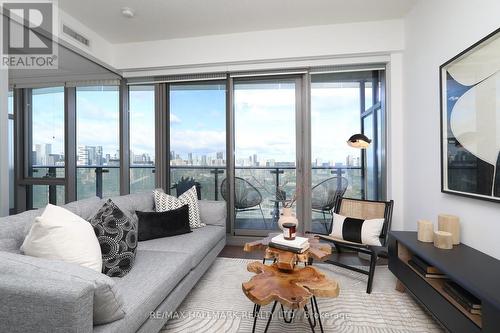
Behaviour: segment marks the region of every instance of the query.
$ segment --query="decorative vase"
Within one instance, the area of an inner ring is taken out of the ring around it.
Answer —
[[[283,207],[282,212],[278,221],[278,224],[281,230],[283,230],[283,226],[281,226],[285,223],[294,223],[297,227],[298,225],[298,221],[294,213],[292,208],[284,208]]]

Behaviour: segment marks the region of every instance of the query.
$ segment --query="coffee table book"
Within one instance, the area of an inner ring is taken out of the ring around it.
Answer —
[[[412,257],[412,261],[421,268],[427,273],[430,274],[441,274],[441,272],[435,267],[427,263],[426,261],[419,257],[415,255],[413,256]]]
[[[452,281],[446,281],[442,289],[452,297],[462,306],[469,312],[475,314],[481,314],[481,307],[482,309],[481,301],[471,294],[466,290],[456,283]]]
[[[408,261],[408,265],[409,265],[413,268],[420,274],[426,278],[436,278],[445,279],[447,278],[446,275],[445,275],[441,273],[427,273],[427,271],[423,268],[418,265],[413,259],[411,259]]]
[[[302,248],[299,248],[285,245],[281,244],[275,243],[271,241],[268,245],[269,247],[285,251],[287,251],[300,254],[305,252],[305,251],[309,249],[309,244],[306,244],[306,246]]]

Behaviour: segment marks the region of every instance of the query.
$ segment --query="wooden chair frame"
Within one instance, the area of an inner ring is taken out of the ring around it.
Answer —
[[[370,256],[370,263],[368,271],[332,260],[327,260],[324,262],[363,274],[368,275],[368,279],[366,292],[371,294],[376,263],[378,257],[387,257],[387,242],[389,231],[391,230],[393,206],[394,204],[393,200],[387,201],[378,201],[355,199],[339,197],[336,203],[334,212],[338,214],[341,210],[342,200],[358,201],[370,203],[382,203],[385,205],[384,214],[384,224],[380,236],[381,246],[373,246],[361,244],[335,239],[329,236],[331,234],[333,226],[333,221],[327,234],[315,233],[321,240],[332,243],[335,247],[338,253],[341,253],[341,249],[345,249],[360,253],[364,253]]]

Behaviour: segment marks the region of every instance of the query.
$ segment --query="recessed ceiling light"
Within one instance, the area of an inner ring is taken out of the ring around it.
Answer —
[[[122,15],[127,18],[133,18],[135,13],[135,11],[131,8],[127,7],[123,7],[121,10]]]

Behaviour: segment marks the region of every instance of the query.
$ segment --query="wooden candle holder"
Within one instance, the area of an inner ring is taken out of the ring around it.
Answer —
[[[452,249],[453,247],[453,242],[452,235],[450,232],[440,231],[435,231],[434,234],[434,246],[441,249]]]
[[[453,215],[441,214],[438,217],[438,230],[448,232],[452,234],[452,239],[453,245],[457,245],[460,244],[460,228],[459,217]]]
[[[418,240],[422,242],[426,242],[430,243],[433,242],[434,231],[434,227],[432,222],[427,220],[418,220],[417,223],[418,227],[418,231],[417,236]]]

